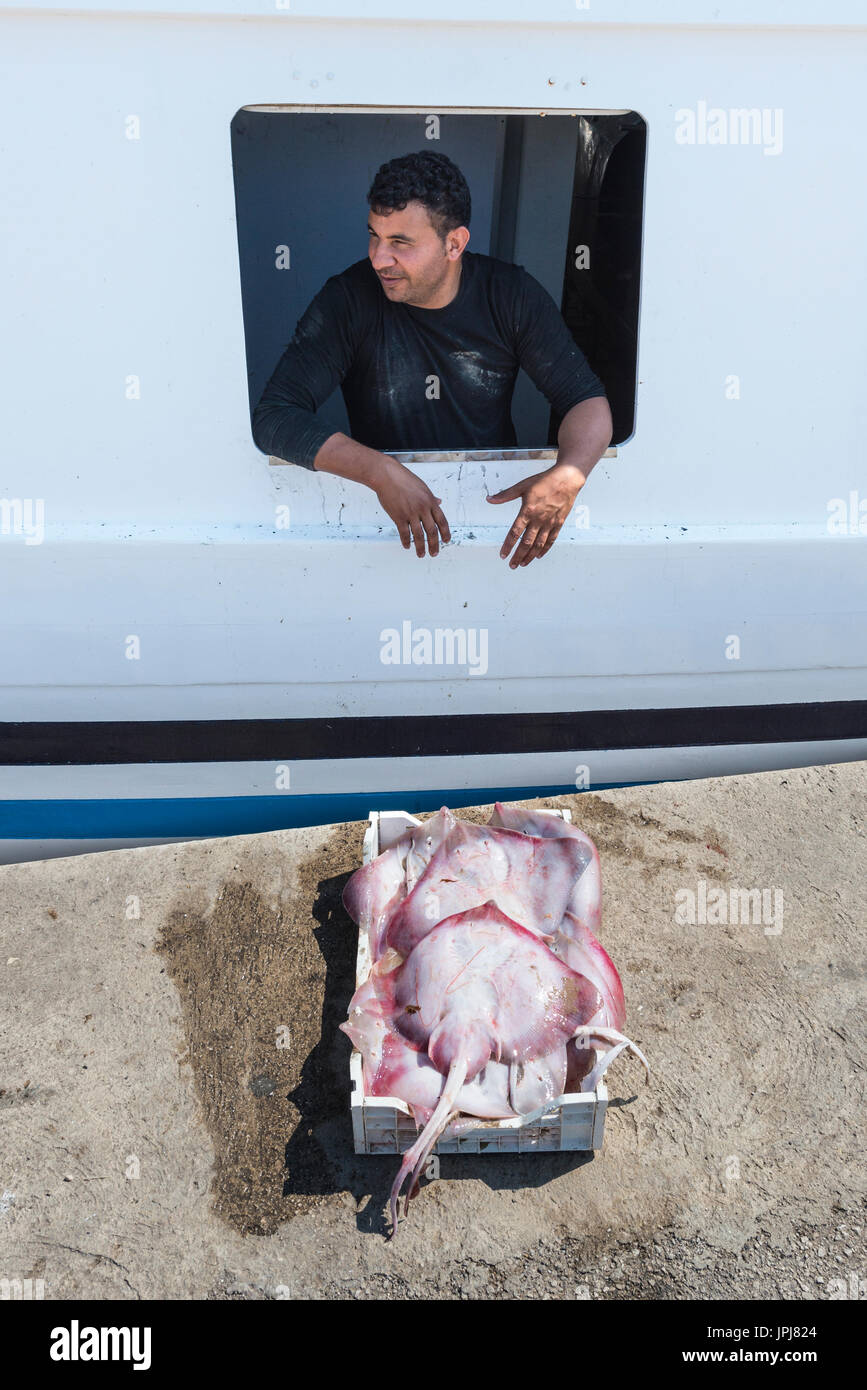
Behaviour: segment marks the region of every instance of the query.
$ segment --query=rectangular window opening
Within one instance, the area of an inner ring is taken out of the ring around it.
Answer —
[[[614,421],[613,447],[634,434],[646,128],[638,112],[446,110],[436,113],[390,109],[251,106],[239,109],[230,126],[251,415],[302,314],[326,281],[367,256],[367,192],[379,167],[397,156],[432,148],[448,156],[463,171],[472,195],[469,250],[522,266],[552,297],[573,337],[606,390]],[[516,450],[554,456],[560,417],[523,370],[518,373],[511,408]],[[319,406],[315,419],[330,431],[352,432],[340,388]],[[408,438],[396,452],[406,460],[431,452]],[[471,453],[480,447],[469,438],[455,445]],[[501,453],[508,458],[511,442],[504,442]]]

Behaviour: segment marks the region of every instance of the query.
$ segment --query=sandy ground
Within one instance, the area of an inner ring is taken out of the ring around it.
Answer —
[[[439,1180],[425,1183],[394,1243],[387,1242],[386,1200],[397,1160],[354,1156],[349,1115],[348,1042],[338,1030],[353,987],[355,934],[340,902],[343,885],[360,860],[363,825],[354,824],[110,853],[0,868],[0,1277],[44,1280],[45,1297],[212,1299],[320,1298],[834,1298],[867,1296],[863,1158],[865,926],[867,922],[867,763],[582,794],[536,805],[568,805],[600,849],[604,889],[602,939],[624,978],[628,1031],[650,1058],[654,1079],[646,1088],[638,1063],[621,1058],[611,1070],[604,1149],[594,1155],[442,1156]],[[713,888],[781,891],[782,920],[677,922],[677,893]]]

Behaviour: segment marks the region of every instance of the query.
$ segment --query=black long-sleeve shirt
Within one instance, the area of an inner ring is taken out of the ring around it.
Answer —
[[[605,396],[605,388],[590,367],[548,292],[522,267],[477,253],[464,252],[457,296],[444,308],[430,309],[389,301],[367,257],[328,279],[299,320],[294,335],[267,384],[253,414],[253,439],[261,451],[311,469],[320,446],[335,432],[314,414],[340,384],[348,413],[351,438],[381,451],[510,448],[517,444],[510,408],[518,368],[523,368],[560,416],[585,399]]]

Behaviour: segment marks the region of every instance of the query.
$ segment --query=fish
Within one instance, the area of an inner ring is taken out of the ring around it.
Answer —
[[[544,837],[567,837],[576,839],[588,849],[590,861],[576,882],[559,928],[551,945],[553,950],[575,970],[586,975],[599,988],[603,1003],[599,1013],[591,1022],[621,1031],[625,1023],[625,1004],[622,986],[617,970],[594,933],[600,927],[602,895],[600,860],[596,846],[587,834],[561,817],[517,807],[507,807],[498,802],[491,817],[490,824]],[[593,1069],[602,1056],[593,1049],[574,1039],[567,1046],[567,1091],[595,1090],[595,1081],[591,1084]]]
[[[365,933],[371,958],[374,962],[382,954],[385,931],[391,916],[407,894],[412,892],[439,847],[458,822],[449,808],[444,807],[426,822],[412,828],[392,846],[353,874],[344,889],[343,903],[351,918]]]
[[[591,931],[597,931],[600,925],[602,893],[599,855],[596,846],[587,834],[561,817],[542,811],[533,811],[518,807],[508,807],[497,801],[489,822],[491,826],[505,828],[543,838],[569,838],[582,845],[586,852],[586,867],[575,881],[567,908],[571,914],[584,924]]]
[[[571,837],[548,839],[510,829],[457,822],[439,844],[411,891],[394,908],[385,931],[385,943],[405,956],[444,918],[483,904],[493,892],[502,910],[538,937],[552,932],[561,922],[576,884],[591,860],[588,848]]]
[[[417,1191],[421,1171],[438,1138],[479,1122],[534,1114],[568,1091],[594,1089],[615,1057],[630,1050],[650,1072],[645,1055],[621,1032],[625,1022],[623,991],[616,969],[591,928],[600,922],[601,892],[598,852],[588,836],[564,820],[497,804],[487,827],[460,821],[445,807],[351,877],[344,891],[344,906],[366,935],[373,964],[369,976],[356,987],[343,1029],[361,1054],[365,1094],[402,1098],[417,1121],[418,1137],[404,1155],[389,1198],[392,1239],[398,1228],[400,1195],[408,1181],[407,1203]]]

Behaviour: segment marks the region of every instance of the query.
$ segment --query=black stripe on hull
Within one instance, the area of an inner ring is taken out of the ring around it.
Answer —
[[[333,718],[0,723],[0,766],[100,765],[250,761],[293,761],[524,754],[867,739],[867,700],[789,704],[654,709],[428,716],[420,715]]]

